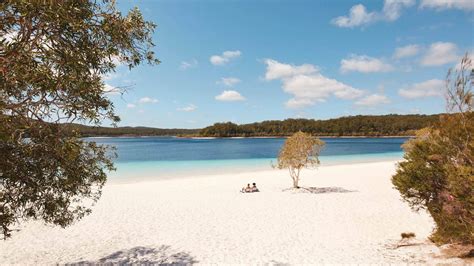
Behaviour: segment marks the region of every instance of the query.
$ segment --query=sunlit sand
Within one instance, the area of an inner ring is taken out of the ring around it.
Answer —
[[[245,264],[266,263],[416,263],[435,262],[439,249],[425,241],[434,227],[431,217],[423,212],[415,213],[401,200],[398,192],[392,188],[390,178],[395,170],[395,161],[331,166],[303,172],[301,186],[318,188],[311,191],[286,190],[291,186],[291,180],[286,171],[273,170],[241,174],[237,173],[195,178],[174,179],[126,184],[109,184],[105,187],[103,196],[93,210],[92,214],[68,228],[49,227],[39,222],[32,222],[26,225],[9,240],[0,242],[0,261],[4,263],[27,264],[77,263],[81,262],[170,263],[241,263]],[[416,245],[397,248],[401,232],[414,232]],[[245,185],[255,181],[261,192],[245,194],[238,191]]]

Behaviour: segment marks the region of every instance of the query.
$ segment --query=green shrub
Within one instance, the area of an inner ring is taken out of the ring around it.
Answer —
[[[462,60],[460,70],[456,71],[456,80],[451,80],[452,73],[448,72],[447,87],[448,110],[450,114],[441,116],[439,122],[434,126],[418,131],[416,137],[406,142],[403,146],[405,152],[404,161],[399,163],[396,174],[392,177],[392,182],[403,198],[414,210],[427,209],[437,225],[430,239],[436,243],[453,243],[474,244],[474,123],[472,81],[473,73],[471,61],[467,55]]]

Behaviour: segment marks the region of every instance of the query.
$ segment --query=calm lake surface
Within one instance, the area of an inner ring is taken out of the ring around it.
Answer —
[[[116,162],[117,171],[110,174],[110,181],[130,181],[144,179],[158,179],[199,175],[242,172],[260,170],[270,170],[285,139],[281,138],[244,138],[222,139],[189,139],[166,137],[121,137],[117,138],[87,138],[87,140],[116,147],[118,155]],[[401,146],[408,138],[322,138],[326,143],[320,158],[322,165],[327,165],[394,160],[401,159],[403,154]]]

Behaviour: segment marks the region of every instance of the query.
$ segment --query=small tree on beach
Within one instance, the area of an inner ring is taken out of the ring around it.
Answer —
[[[36,219],[64,227],[91,212],[90,205],[99,199],[109,171],[114,169],[111,155],[105,147],[81,139],[79,133],[62,124],[76,122],[98,125],[104,120],[118,123],[119,119],[114,112],[114,107],[107,93],[119,91],[104,83],[104,77],[113,73],[120,63],[132,68],[146,62],[154,65],[160,62],[154,57],[152,37],[155,25],[145,20],[137,7],[124,15],[115,7],[115,1],[0,1],[0,234],[5,238],[10,237],[15,225],[23,220]]]
[[[314,137],[309,134],[299,131],[287,139],[279,153],[276,167],[279,169],[283,169],[287,168],[293,181],[293,188],[299,188],[300,171],[304,168],[309,168],[316,167],[320,164],[319,157],[321,151],[325,143],[318,138]]]
[[[431,238],[435,242],[440,244],[457,242],[474,244],[474,96],[472,92],[474,68],[471,60],[467,54],[455,69],[448,72],[446,82],[447,114],[442,116],[437,124],[431,127],[420,130],[415,138],[408,141],[403,145],[405,152],[405,160],[399,163],[397,173],[392,177],[392,182],[403,198],[414,210],[426,209],[434,219],[436,226]]]

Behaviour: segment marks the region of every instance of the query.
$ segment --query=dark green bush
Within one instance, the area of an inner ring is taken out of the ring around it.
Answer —
[[[447,82],[448,110],[451,114],[441,116],[439,122],[431,127],[418,131],[416,138],[410,140],[403,145],[405,152],[404,161],[398,164],[397,173],[391,178],[395,188],[399,190],[403,199],[415,210],[426,209],[434,219],[436,227],[430,239],[436,243],[453,243],[474,244],[474,123],[472,81],[473,73],[471,61],[466,55],[461,63],[461,68],[457,73],[455,80],[451,81],[449,72]]]

